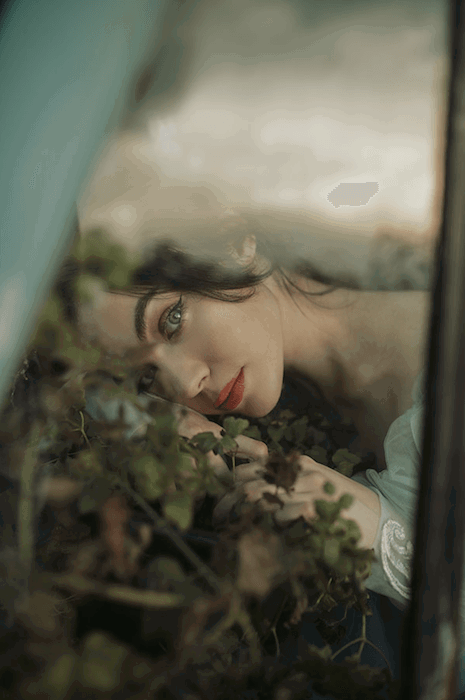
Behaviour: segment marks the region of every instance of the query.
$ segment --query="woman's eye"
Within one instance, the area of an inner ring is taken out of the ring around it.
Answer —
[[[168,339],[172,338],[179,330],[182,324],[183,318],[183,302],[181,297],[175,306],[170,309],[166,317],[163,322],[163,331]]]

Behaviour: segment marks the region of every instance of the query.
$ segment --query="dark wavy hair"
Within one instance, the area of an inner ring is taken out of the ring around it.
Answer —
[[[221,239],[216,251],[210,249],[208,257],[205,253],[200,257],[173,240],[160,240],[144,254],[144,262],[133,270],[129,285],[123,289],[110,289],[110,292],[139,296],[149,293],[153,295],[173,291],[192,293],[219,300],[236,303],[249,299],[261,283],[273,274],[282,288],[292,295],[296,292],[307,298],[321,297],[339,288],[359,288],[351,281],[334,280],[320,271],[310,261],[301,261],[288,269],[278,264],[279,252],[263,233],[254,232],[257,254],[264,263],[259,271],[253,264],[248,267],[233,265],[224,254],[225,237]],[[54,288],[63,302],[66,318],[75,324],[77,318],[77,305],[74,290],[74,282],[80,273],[102,275],[102,261],[91,259],[80,263],[70,256],[63,263]],[[311,292],[305,290],[292,278],[295,274],[324,284],[325,290]],[[251,233],[243,230],[225,240],[233,245]],[[221,243],[224,248],[220,254]]]

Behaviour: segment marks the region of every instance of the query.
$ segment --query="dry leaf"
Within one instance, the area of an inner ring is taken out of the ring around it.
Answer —
[[[251,532],[244,535],[239,539],[238,546],[239,561],[237,585],[243,592],[257,595],[263,597],[269,592],[277,576],[283,572],[281,545],[280,541],[277,535],[256,528]]]

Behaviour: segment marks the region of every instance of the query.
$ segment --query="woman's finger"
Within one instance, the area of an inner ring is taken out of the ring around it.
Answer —
[[[268,456],[268,449],[265,443],[243,435],[239,435],[235,440],[237,447],[236,456],[248,458],[254,461],[265,460]]]
[[[222,429],[220,425],[208,420],[202,415],[188,409],[176,407],[175,412],[178,422],[178,430],[180,434],[190,439],[195,435],[204,432],[211,432],[219,439],[222,437]]]
[[[227,493],[222,497],[214,509],[212,521],[214,526],[218,525],[227,518],[234,507],[242,497],[240,490],[236,489]]]
[[[178,429],[180,434],[190,439],[199,433],[208,432],[212,432],[218,440],[224,436],[224,430],[219,424],[208,420],[205,416],[185,407],[175,405],[174,411],[178,421]],[[268,448],[263,442],[241,435],[235,438],[236,448],[227,452],[233,453],[240,457],[255,460],[265,459],[268,455]]]
[[[241,484],[245,482],[256,480],[262,478],[265,471],[264,465],[262,461],[256,461],[236,466],[235,471],[235,482],[237,485]]]
[[[273,509],[269,504],[263,505],[264,509],[270,510],[274,510],[274,520],[279,524],[286,524],[301,517],[302,517],[309,522],[315,518],[316,514],[313,500],[301,501],[294,503],[290,503],[281,508],[275,506]]]

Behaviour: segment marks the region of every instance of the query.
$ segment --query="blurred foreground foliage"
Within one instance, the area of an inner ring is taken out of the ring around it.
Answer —
[[[354,467],[368,466],[347,449],[354,429],[344,421],[330,420],[314,396],[306,413],[278,406],[268,417],[252,421],[227,416],[221,440],[208,433],[187,440],[178,436],[175,418],[167,402],[144,400],[137,394],[134,369],[119,358],[106,355],[94,344],[84,342],[64,311],[62,296],[53,288],[38,318],[27,357],[20,368],[3,410],[0,428],[2,543],[0,554],[2,623],[0,679],[1,697],[70,700],[109,698],[215,700],[246,698],[282,700],[311,697],[310,679],[319,693],[337,698],[380,698],[383,687],[394,698],[397,687],[387,670],[374,669],[359,663],[366,639],[348,646],[346,657],[331,646],[345,637],[344,620],[331,620],[330,614],[337,606],[356,607],[365,623],[370,610],[364,582],[370,571],[372,551],[358,549],[359,527],[339,517],[348,497],[343,496],[337,503],[317,502],[318,518],[309,524],[299,519],[283,529],[258,505],[242,502],[219,534],[210,523],[215,500],[229,487],[208,464],[207,452],[234,453],[234,438],[242,432],[266,441],[271,451],[268,472],[277,483],[291,489],[297,473],[293,466],[296,450],[350,475]],[[104,289],[124,289],[136,262],[98,231],[78,244],[71,256],[74,294],[83,304]],[[300,642],[298,656],[291,662],[283,660],[279,647],[285,636],[298,637],[302,614],[312,613],[327,644],[321,648]],[[120,401],[120,409],[114,421],[94,421],[86,412],[86,392],[90,387]],[[149,414],[146,431],[129,437],[124,405]],[[110,606],[111,624],[103,631],[92,615],[104,606]]]

